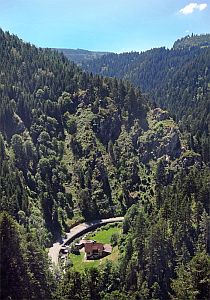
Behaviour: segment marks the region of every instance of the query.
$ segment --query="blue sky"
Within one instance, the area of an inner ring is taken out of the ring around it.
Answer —
[[[130,51],[139,51],[162,46],[171,47],[173,43],[176,39],[192,33],[198,34],[205,33],[210,33],[210,0],[197,1],[169,0],[58,0],[0,0],[0,26],[3,30],[7,30],[17,35],[24,40],[41,47],[78,48],[91,50],[121,52]]]

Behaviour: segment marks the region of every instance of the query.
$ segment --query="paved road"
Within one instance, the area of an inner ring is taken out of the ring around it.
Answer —
[[[59,252],[60,252],[62,246],[64,246],[69,243],[71,243],[74,239],[91,230],[104,224],[118,222],[120,222],[124,220],[124,217],[114,217],[116,218],[112,218],[106,219],[96,220],[89,222],[82,223],[72,228],[69,233],[66,233],[66,237],[63,241],[62,243],[57,242],[53,244],[53,245],[49,250],[48,255],[51,259],[53,263],[53,264],[57,265],[58,263]]]

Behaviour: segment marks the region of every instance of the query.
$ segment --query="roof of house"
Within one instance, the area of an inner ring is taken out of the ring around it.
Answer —
[[[90,252],[94,250],[103,251],[104,247],[102,243],[99,243],[94,242],[90,243],[86,243],[85,246],[85,252]]]

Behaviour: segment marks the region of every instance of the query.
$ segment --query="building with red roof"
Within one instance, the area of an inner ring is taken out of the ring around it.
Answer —
[[[107,255],[111,253],[112,249],[112,247],[111,246],[107,247],[105,247],[109,245],[103,245],[102,243],[98,243],[94,241],[90,241],[92,242],[85,243],[84,246],[86,255],[86,259],[95,259],[100,258]]]

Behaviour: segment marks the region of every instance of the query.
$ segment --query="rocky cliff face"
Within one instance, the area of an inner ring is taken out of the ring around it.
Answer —
[[[184,150],[183,143],[181,140],[181,135],[177,125],[175,123],[169,116],[168,112],[162,110],[157,108],[152,110],[148,113],[148,122],[149,126],[148,130],[143,132],[142,136],[139,136],[138,143],[139,147],[138,152],[140,159],[143,163],[147,163],[151,160],[156,160],[160,158],[165,155],[167,155],[169,159],[173,160],[179,157]]]

